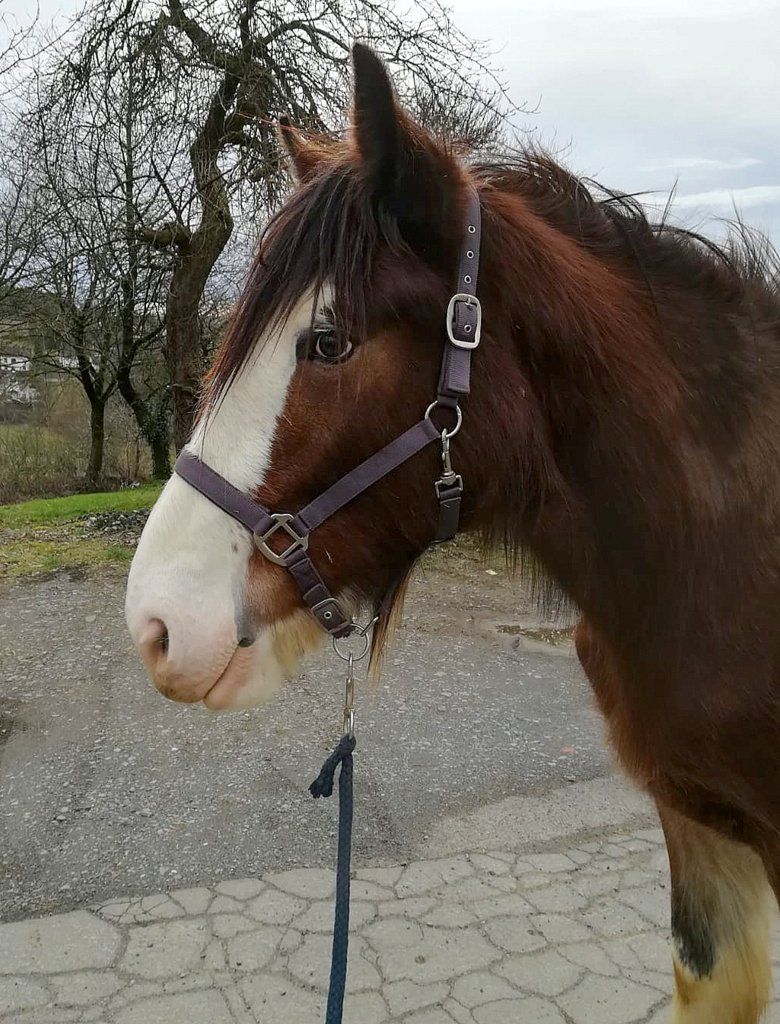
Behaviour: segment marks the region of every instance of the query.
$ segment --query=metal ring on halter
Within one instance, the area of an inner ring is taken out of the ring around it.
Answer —
[[[341,638],[337,637],[333,637],[333,646],[336,653],[343,661],[348,662],[351,660],[356,661],[360,661],[367,655],[370,642],[368,635],[355,632],[349,637],[345,637]],[[342,645],[352,638],[362,639],[363,645],[357,654],[353,652],[344,650]]]
[[[357,662],[366,657],[370,645],[369,632],[376,623],[380,617],[376,616],[362,627],[356,626],[352,633],[344,637],[333,637],[333,647],[336,654],[344,661],[349,662],[350,660]],[[344,645],[357,638],[362,639],[363,643],[358,653],[345,650]]]
[[[457,417],[455,427],[448,431],[444,430],[441,431],[442,435],[446,435],[447,440],[453,437],[459,432],[462,425],[463,419],[462,409],[457,405],[453,407],[441,405],[441,407],[455,412]],[[432,423],[431,414],[441,404],[437,399],[429,405],[424,414],[424,418]],[[437,431],[440,428],[436,427]]]

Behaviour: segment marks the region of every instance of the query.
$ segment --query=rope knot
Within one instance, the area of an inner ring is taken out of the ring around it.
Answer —
[[[356,746],[355,736],[343,736],[331,755],[326,759],[318,776],[312,783],[309,788],[310,793],[315,799],[320,797],[327,798],[333,794],[335,772],[338,766],[350,758]]]

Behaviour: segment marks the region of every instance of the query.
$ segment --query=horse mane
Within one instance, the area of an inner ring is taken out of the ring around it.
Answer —
[[[780,293],[780,253],[765,234],[745,223],[739,216],[721,222],[726,229],[723,241],[716,241],[700,232],[670,223],[674,195],[670,194],[659,216],[653,220],[641,200],[647,193],[628,193],[607,187],[593,178],[576,176],[543,150],[530,146],[521,150],[476,163],[473,170],[477,178],[526,197],[543,217],[595,253],[628,255],[640,270],[646,261],[678,260],[718,275],[718,283],[722,284],[722,271],[729,273],[736,285],[745,287],[754,281],[776,296]]]
[[[585,536],[565,540],[587,570],[581,574],[597,590],[609,573],[626,605],[638,602],[638,590],[623,576],[614,553],[630,545],[639,577],[664,581],[678,596],[679,623],[684,622],[683,607],[710,600],[711,593],[693,594],[679,570],[693,559],[705,564],[719,540],[717,524],[723,515],[739,516],[739,502],[776,509],[780,497],[750,461],[756,445],[772,445],[766,414],[760,428],[754,416],[768,389],[780,382],[780,256],[769,240],[737,219],[720,242],[669,223],[669,205],[659,218],[649,216],[637,196],[607,189],[592,180],[575,177],[544,153],[529,149],[506,160],[477,163],[473,172],[483,187],[516,201],[504,207],[516,219],[515,251],[522,251],[521,230],[537,231],[535,257],[540,250],[539,221],[557,233],[544,244],[559,247],[559,275],[533,276],[532,258],[510,262],[508,245],[497,260],[521,275],[536,307],[554,306],[562,319],[565,306],[580,309],[582,331],[561,336],[530,318],[517,335],[523,367],[534,372],[530,386],[558,402],[567,431],[558,456],[592,461],[588,517],[599,507],[598,546],[590,549]],[[528,520],[519,518],[489,525],[482,535],[487,548],[503,544],[510,560],[529,568],[545,605],[560,595],[527,547]],[[571,506],[584,495],[579,484],[576,496],[559,475],[541,479],[557,502]],[[586,271],[575,268],[565,240],[592,256]],[[595,319],[606,304],[616,311],[610,322]],[[610,378],[616,401],[598,389]],[[721,554],[738,571],[737,551]],[[588,301],[583,301],[583,279],[590,277]],[[612,278],[621,285],[604,301]],[[548,366],[556,387],[544,386]],[[593,445],[604,454],[593,464]],[[592,428],[601,441],[586,441]],[[669,626],[669,644],[675,643],[675,629]],[[705,573],[708,588],[718,585]],[[539,504],[538,516],[551,517]]]

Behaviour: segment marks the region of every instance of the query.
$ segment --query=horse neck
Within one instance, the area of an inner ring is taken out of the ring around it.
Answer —
[[[689,526],[684,489],[686,456],[680,437],[684,387],[662,350],[658,320],[647,294],[616,266],[611,266],[537,215],[518,197],[496,195],[488,205],[484,239],[500,241],[486,252],[486,278],[493,283],[492,302],[500,310],[508,347],[517,363],[513,378],[525,397],[512,414],[520,451],[505,452],[504,479],[518,479],[522,494],[508,486],[496,505],[488,533],[504,532],[510,542],[531,551],[571,599],[609,630],[626,632],[626,617],[673,586]],[[523,471],[517,474],[517,458],[523,459]]]

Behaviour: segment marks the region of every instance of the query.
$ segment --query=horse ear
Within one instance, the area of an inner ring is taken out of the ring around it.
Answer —
[[[325,158],[324,150],[314,143],[308,141],[291,123],[287,116],[280,116],[278,126],[278,133],[280,141],[287,155],[293,175],[297,182],[304,183],[312,177]]]
[[[356,43],[352,50],[354,73],[354,93],[353,126],[354,137],[367,179],[375,191],[381,193],[390,189],[397,175],[400,153],[400,133],[399,122],[400,112],[397,106],[393,87],[386,68],[374,51],[362,44]]]
[[[361,44],[355,44],[352,51],[354,78],[353,135],[366,179],[373,192],[397,218],[402,232],[409,242],[416,246],[437,227],[435,223],[437,209],[448,207],[451,198],[449,184],[453,179],[451,162],[427,133],[406,116],[399,106],[386,67],[372,50]]]

